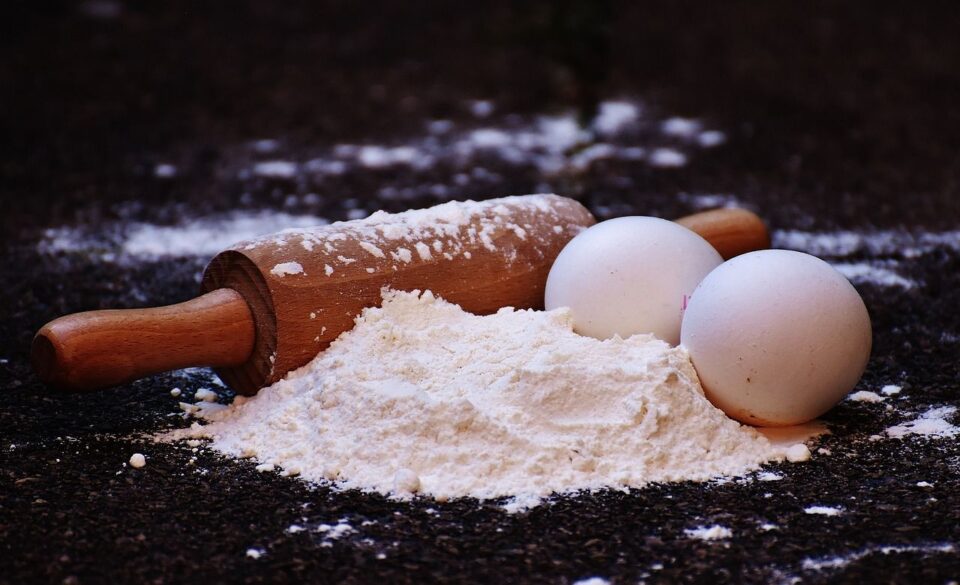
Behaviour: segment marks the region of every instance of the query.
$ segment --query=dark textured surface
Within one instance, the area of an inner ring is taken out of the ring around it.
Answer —
[[[960,224],[960,52],[958,12],[949,2],[911,9],[876,2],[732,3],[683,2],[651,8],[598,2],[455,4],[408,3],[214,2],[115,3],[101,0],[84,3],[16,3],[0,21],[0,247],[0,583],[571,581],[596,574],[617,582],[947,582],[960,577],[960,537],[960,445],[956,438],[867,439],[929,407],[956,404],[960,364],[960,253],[936,247],[916,257],[884,256],[921,285],[908,289],[859,285],[873,318],[876,348],[859,390],[900,383],[903,394],[882,404],[844,402],[824,417],[832,431],[810,463],[770,466],[783,480],[653,486],[639,491],[566,497],[513,516],[477,501],[398,503],[379,497],[315,488],[183,446],[153,444],[142,435],[181,422],[169,388],[180,385],[187,395],[210,382],[204,371],[170,374],[94,394],[68,395],[47,391],[30,373],[27,354],[32,333],[44,322],[63,313],[94,308],[144,306],[183,300],[194,294],[201,258],[108,262],[88,251],[39,253],[41,229],[66,224],[105,234],[136,220],[173,224],[187,217],[239,208],[281,208],[342,220],[351,197],[368,210],[435,203],[424,185],[445,184],[451,198],[529,192],[545,187],[579,198],[601,215],[639,213],[673,216],[692,210],[686,193],[731,193],[778,228],[956,230]],[[465,103],[490,99],[501,113],[529,115],[578,107],[587,119],[598,99],[639,98],[655,113],[694,116],[727,133],[727,144],[695,155],[679,170],[611,162],[545,179],[534,168],[486,161],[490,176],[458,185],[447,168],[348,173],[332,181],[262,179],[235,172],[256,157],[244,145],[264,137],[280,141],[275,157],[302,160],[341,141],[403,144],[433,118],[476,125]],[[288,535],[291,523],[313,528],[345,518],[358,531],[330,543],[314,530]],[[732,528],[734,538],[711,542],[689,539],[684,529],[716,523]],[[368,198],[388,184],[412,188],[403,201]],[[156,178],[152,169],[160,161],[177,164],[176,178]],[[839,517],[805,514],[809,505],[841,506]],[[148,454],[148,466],[137,471],[123,465],[136,450]],[[815,570],[803,560],[838,557],[847,562]],[[244,555],[250,546],[267,551],[257,561]]]

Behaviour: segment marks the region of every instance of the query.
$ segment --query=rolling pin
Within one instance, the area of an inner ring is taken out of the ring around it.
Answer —
[[[578,201],[554,195],[529,195],[474,202],[450,202],[426,209],[393,214],[378,212],[367,218],[314,228],[291,230],[237,244],[214,257],[206,269],[201,284],[203,295],[190,301],[159,308],[89,311],[59,318],[43,326],[34,338],[31,357],[35,371],[45,383],[67,390],[89,390],[115,385],[159,372],[194,366],[212,366],[223,381],[237,392],[248,395],[281,379],[288,372],[304,365],[349,328],[364,308],[379,305],[384,286],[399,290],[428,290],[470,312],[487,315],[503,307],[542,308],[546,277],[554,260],[568,240],[596,221]],[[739,210],[723,210],[708,217],[688,216],[694,230],[724,245],[723,257],[770,245],[765,226],[755,215]]]

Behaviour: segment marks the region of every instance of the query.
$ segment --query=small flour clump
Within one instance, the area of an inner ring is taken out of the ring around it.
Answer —
[[[304,270],[302,265],[296,262],[291,261],[291,262],[278,263],[271,269],[270,273],[280,277],[290,275],[303,274]]]
[[[672,348],[648,334],[602,341],[574,334],[569,310],[540,311],[504,309],[491,316],[475,316],[429,293],[385,291],[382,307],[366,309],[351,329],[308,364],[254,396],[221,411],[200,413],[209,423],[165,434],[166,439],[208,437],[212,448],[234,457],[254,457],[261,463],[296,469],[305,480],[334,482],[339,486],[402,496],[414,492],[442,499],[467,496],[484,499],[511,496],[533,504],[548,494],[607,488],[639,487],[652,482],[707,479],[721,475],[739,475],[758,468],[762,462],[784,459],[785,451],[754,430],[728,418],[706,400],[685,348]]]

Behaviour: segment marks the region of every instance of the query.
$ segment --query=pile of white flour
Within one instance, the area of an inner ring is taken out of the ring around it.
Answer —
[[[430,294],[385,291],[383,307],[364,310],[353,330],[344,334],[312,362],[250,398],[238,398],[231,407],[203,415],[209,423],[173,432],[166,439],[210,437],[212,448],[232,456],[250,457],[313,481],[333,480],[338,486],[398,495],[420,493],[443,499],[464,496],[487,498],[513,496],[528,504],[554,492],[642,486],[650,482],[705,479],[722,475],[741,475],[767,461],[784,459],[785,447],[774,445],[756,431],[731,420],[707,401],[685,351],[646,335],[600,341],[573,333],[570,314],[564,309],[548,312],[504,309],[492,316],[475,316]]]

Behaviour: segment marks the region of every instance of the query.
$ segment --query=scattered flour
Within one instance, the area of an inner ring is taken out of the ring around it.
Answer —
[[[953,544],[946,543],[930,545],[907,545],[873,546],[841,556],[823,557],[804,559],[801,566],[805,570],[824,571],[840,569],[871,555],[878,554],[886,555],[904,553],[919,553],[923,554],[944,553],[955,553],[955,548]]]
[[[661,129],[664,134],[684,138],[692,138],[698,135],[703,125],[698,120],[679,117],[673,117],[664,121],[661,125]]]
[[[255,560],[258,559],[266,553],[263,549],[252,548],[246,549],[246,557],[250,558]]]
[[[603,578],[595,576],[575,581],[572,585],[610,585],[610,581]]]
[[[803,509],[806,514],[832,516],[837,516],[844,512],[842,508],[826,506],[810,506]]]
[[[171,178],[175,177],[177,173],[177,169],[174,165],[168,164],[159,164],[154,167],[154,176],[158,178],[164,179]]]
[[[707,130],[702,132],[695,138],[698,145],[704,148],[711,148],[722,145],[726,142],[727,138],[723,132],[715,130]]]
[[[811,453],[808,447],[804,444],[795,444],[785,449],[784,455],[787,461],[796,463],[808,461],[811,457]]]
[[[871,283],[881,286],[908,289],[915,287],[917,283],[896,273],[890,266],[896,263],[885,261],[872,261],[870,262],[846,263],[837,263],[831,264],[835,269],[854,283]]]
[[[640,101],[614,100],[601,102],[593,119],[583,125],[577,112],[569,111],[553,115],[524,116],[507,114],[494,117],[495,107],[491,102],[481,100],[469,104],[471,111],[485,125],[459,128],[450,120],[428,120],[425,135],[405,137],[402,145],[365,144],[338,144],[320,151],[306,161],[270,160],[249,165],[249,161],[236,171],[239,177],[255,176],[288,180],[305,178],[321,182],[323,177],[407,167],[415,171],[441,168],[454,170],[453,183],[459,185],[499,178],[482,167],[483,161],[493,158],[502,164],[520,167],[533,167],[546,177],[568,172],[583,172],[596,160],[606,159],[645,162],[653,166],[682,167],[697,150],[716,147],[726,142],[726,135],[720,131],[706,128],[700,119],[670,118],[659,122]],[[381,199],[406,199],[427,193],[447,199],[447,184],[423,184],[419,189],[386,185],[378,194]]]
[[[707,527],[699,527],[692,529],[687,529],[683,532],[690,538],[709,541],[712,540],[718,540],[731,538],[734,534],[730,528],[719,525],[714,525]]]
[[[718,208],[749,208],[749,205],[743,202],[735,196],[730,194],[714,194],[710,193],[700,194],[681,193],[676,196],[679,200],[691,205],[694,209],[699,210]]]
[[[513,496],[513,509],[527,508],[549,494],[608,488],[638,487],[654,481],[704,480],[723,475],[740,475],[758,468],[761,463],[785,458],[785,446],[773,444],[755,430],[731,420],[707,401],[685,351],[644,335],[601,341],[573,334],[570,313],[563,309],[551,312],[502,310],[491,316],[474,316],[430,294],[385,291],[383,307],[364,310],[353,330],[342,335],[314,361],[252,397],[223,410],[200,413],[209,423],[167,433],[163,440],[208,437],[212,448],[236,457],[254,456],[261,463],[296,469],[306,481],[333,481],[339,486],[402,496],[413,491],[441,499],[468,496],[484,499]]]
[[[881,388],[881,393],[887,396],[896,395],[902,391],[902,387],[898,385],[886,385]]]
[[[208,402],[216,402],[218,397],[217,393],[209,389],[205,388],[199,388],[195,393],[195,398],[197,401]]]
[[[387,147],[375,145],[367,145],[359,148],[357,155],[358,162],[365,167],[377,169],[400,165],[411,165],[415,163],[420,155],[418,150],[409,146]]]
[[[484,162],[493,159],[500,164],[537,170],[546,191],[553,176],[586,172],[597,162],[611,160],[662,167],[681,167],[701,150],[724,142],[723,132],[705,129],[702,120],[670,118],[661,123],[639,101],[613,100],[602,102],[594,119],[582,124],[576,112],[534,116],[505,115],[493,117],[494,104],[478,100],[469,105],[483,124],[459,127],[449,120],[427,121],[425,134],[406,137],[400,145],[366,144],[321,145],[306,156],[301,152],[283,152],[281,141],[266,139],[243,143],[234,154],[226,153],[225,171],[243,179],[274,180],[297,184],[296,192],[308,184],[323,192],[325,179],[352,173],[364,175],[386,169],[401,169],[413,176],[420,171],[431,171],[420,183],[385,181],[381,188],[367,197],[383,202],[415,199],[428,196],[444,202],[455,197],[469,184],[499,182],[501,176],[484,168]],[[146,258],[211,256],[235,243],[293,227],[298,228],[329,223],[317,216],[261,211],[214,215],[172,225],[120,222],[92,227],[63,227],[48,229],[38,247],[44,253],[84,251],[98,253],[107,261]],[[316,206],[322,199],[316,192],[304,193],[289,193],[284,204]],[[162,162],[154,167],[155,176],[166,181],[178,175],[176,166]],[[366,209],[345,206],[344,214],[351,220],[366,216]],[[452,173],[443,180],[436,180],[438,170]]]
[[[491,115],[494,111],[495,107],[492,102],[485,100],[476,100],[470,103],[470,110],[473,115],[479,118],[485,118]]]
[[[263,210],[202,217],[171,226],[142,223],[118,223],[106,226],[95,234],[81,227],[61,227],[47,229],[37,248],[43,253],[52,254],[63,252],[90,251],[107,251],[104,256],[124,258],[147,259],[171,257],[212,256],[240,240],[245,240],[291,228],[302,228],[329,224],[326,219],[310,215],[293,215],[281,212]]]
[[[772,233],[773,247],[786,248],[802,251],[818,256],[837,257],[844,257],[862,253],[874,256],[899,255],[905,258],[913,258],[939,248],[960,250],[960,231],[930,232],[910,232],[902,230],[881,230],[865,232],[849,231],[821,232],[810,232],[795,230],[782,230]]]
[[[850,401],[861,402],[876,403],[884,401],[885,397],[881,396],[876,393],[869,391],[859,391],[849,395],[846,399]]]
[[[267,161],[255,164],[253,171],[255,175],[271,178],[290,178],[296,175],[298,168],[297,164],[287,161]]]
[[[663,167],[672,168],[685,166],[687,162],[687,156],[681,152],[671,148],[657,148],[650,154],[650,164],[657,167]]]
[[[602,136],[612,136],[619,133],[636,122],[640,118],[641,107],[635,103],[624,101],[608,101],[600,104],[597,115],[592,123],[593,129]]]
[[[148,224],[135,224],[130,228],[122,245],[122,253],[142,257],[214,255],[238,240],[248,239],[290,228],[305,227],[328,224],[327,220],[314,216],[295,215],[266,211],[242,212],[196,219],[176,226],[159,226]]]
[[[884,433],[891,438],[902,438],[909,435],[917,435],[938,438],[952,437],[960,434],[960,428],[948,422],[947,418],[952,417],[956,412],[956,407],[950,406],[943,406],[929,409],[914,420],[890,427]]]
[[[796,230],[779,230],[772,233],[772,246],[806,252],[830,260],[833,267],[856,284],[870,284],[883,287],[908,290],[917,287],[919,283],[898,273],[896,269],[904,259],[909,260],[939,249],[960,251],[960,231],[928,232],[913,232],[902,230],[811,232]],[[871,260],[851,262],[840,260],[863,255],[888,258],[875,258]]]
[[[355,532],[355,530],[349,523],[343,522],[339,522],[336,524],[319,524],[316,531],[323,534],[326,539],[334,540],[339,539],[348,534]]]
[[[253,141],[250,145],[253,150],[261,154],[269,154],[277,151],[280,146],[280,142],[273,139],[262,139]]]

